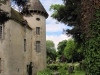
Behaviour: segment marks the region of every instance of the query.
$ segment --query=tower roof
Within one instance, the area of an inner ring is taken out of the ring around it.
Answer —
[[[47,18],[48,16],[48,14],[43,6],[40,1],[41,0],[30,0],[29,5],[30,3],[29,10],[34,12],[35,13],[39,13]]]

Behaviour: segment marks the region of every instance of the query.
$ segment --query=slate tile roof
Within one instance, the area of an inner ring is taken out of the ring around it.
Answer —
[[[29,2],[30,5],[29,10],[38,11],[44,14],[45,14],[46,19],[48,16],[48,14],[43,6],[39,0],[30,0],[30,4]]]

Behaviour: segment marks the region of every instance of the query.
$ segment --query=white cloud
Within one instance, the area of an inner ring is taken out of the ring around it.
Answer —
[[[66,29],[66,26],[62,24],[58,23],[60,24],[56,24],[55,22],[52,22],[52,19],[50,22],[52,23],[47,24],[46,27],[46,32],[62,32],[65,27]]]
[[[48,0],[50,1],[46,0],[40,0],[42,3],[47,12],[48,12],[49,16],[46,21],[46,32],[52,32],[50,33],[55,32],[62,32],[64,28],[65,29],[66,29],[66,25],[65,25],[61,23],[58,23],[57,25],[57,21],[52,18],[51,19],[51,14],[54,12],[49,10],[51,5],[54,4],[63,4],[63,1],[61,0]],[[58,34],[54,34],[52,35],[46,35],[46,40],[52,40],[55,44],[56,50],[57,48],[57,46],[60,41],[65,40],[67,40],[72,37],[68,37],[68,36],[64,34],[56,35]]]
[[[64,34],[60,34],[59,36],[55,35],[51,35],[47,36],[49,35],[46,36],[46,40],[52,40],[55,44],[56,50],[57,48],[58,43],[62,41],[63,40],[67,40],[71,38],[72,37],[68,37],[68,36]]]
[[[53,4],[63,4],[63,1],[61,0],[40,0],[46,10],[50,10],[47,8],[51,8],[49,7]]]
[[[48,12],[49,16],[46,20],[46,32],[62,32],[64,28],[65,30],[66,26],[63,24],[59,23],[58,24],[56,20],[51,17],[51,14],[54,12],[50,11],[49,10],[51,5],[54,4],[63,4],[63,1],[61,0],[48,0],[50,1],[46,0],[40,0],[42,4],[46,10]]]

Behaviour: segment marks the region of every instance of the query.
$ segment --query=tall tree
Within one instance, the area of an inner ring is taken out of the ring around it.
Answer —
[[[54,42],[50,40],[47,40],[46,43],[46,48],[47,54],[47,58],[49,58],[53,60],[56,60],[56,51]]]
[[[69,39],[66,44],[66,46],[64,50],[64,54],[69,61],[73,61],[72,60],[75,62],[80,61],[83,59],[83,54],[81,54],[82,49],[80,48],[82,47],[78,48],[77,47],[77,41],[76,43],[73,39]]]
[[[30,0],[11,0],[14,1],[18,6],[22,6],[22,7],[26,5],[26,3]]]
[[[64,49],[66,46],[67,40],[64,40],[58,43],[58,48],[57,46],[58,52],[57,50],[58,54],[59,55],[63,55],[64,53]]]
[[[59,6],[59,9],[53,9],[56,5],[51,6],[51,7],[53,10],[57,10],[56,13],[58,14],[54,15],[51,16],[59,21],[69,25],[69,26],[73,26],[73,29],[71,30],[67,30],[67,33],[72,34],[75,39],[78,43],[82,43],[79,45],[82,45],[84,49],[84,52],[83,52],[85,56],[86,67],[87,75],[100,75],[100,54],[99,50],[100,44],[99,45],[100,38],[99,40],[100,36],[99,37],[100,33],[100,28],[99,30],[100,26],[100,1],[98,0],[63,0],[64,2],[64,6],[63,8]]]
[[[80,43],[81,42],[82,42],[81,36],[80,36],[82,32],[81,31],[80,26],[81,28],[80,23],[81,25],[80,20],[81,16],[80,9],[80,1],[82,0],[64,0],[64,5],[57,4],[53,5],[51,5],[50,10],[54,10],[54,12],[51,16],[58,21],[63,23],[69,26],[72,26],[72,28],[73,29],[69,30],[70,29],[66,30],[66,33],[70,35],[70,34],[74,37],[76,41]]]
[[[82,26],[84,29],[83,28],[84,33],[83,36],[85,37],[81,38],[85,41],[83,43],[84,45],[84,51],[85,57],[86,67],[87,75],[100,75],[100,52],[99,48],[100,50],[100,43],[99,45],[100,38],[99,40],[100,36],[99,37],[100,33],[100,28],[99,30],[100,26],[100,1],[98,0],[82,0],[81,7],[82,5],[82,10],[81,8],[82,13],[82,17],[81,22],[82,20],[81,24],[82,22]]]

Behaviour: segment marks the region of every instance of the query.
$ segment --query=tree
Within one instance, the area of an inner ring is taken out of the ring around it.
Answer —
[[[99,40],[100,36],[99,37],[100,33],[100,28],[99,30],[100,26],[100,1],[98,0],[63,0],[64,2],[64,7],[59,7],[61,6],[57,7],[60,9],[54,9],[56,5],[51,6],[52,9],[57,11],[55,12],[54,10],[54,14],[56,14],[51,16],[60,22],[62,22],[69,25],[69,26],[73,26],[73,29],[69,30],[66,30],[66,32],[72,35],[79,45],[79,48],[81,45],[84,50],[83,52],[85,56],[86,67],[87,75],[100,75],[100,54],[99,50],[100,44],[99,45],[100,38]]]
[[[13,1],[19,6],[20,6],[24,7],[29,0],[11,0]]]
[[[47,55],[47,59],[51,58],[49,59],[53,60],[56,60],[56,51],[54,42],[50,40],[47,40],[46,43],[46,47]]]
[[[64,40],[58,43],[58,48],[57,46],[58,52],[57,50],[58,55],[63,55],[64,53],[64,49],[66,46],[67,40]]]
[[[67,45],[64,50],[64,54],[68,60],[75,60],[76,55],[77,57],[76,45],[73,39],[69,39],[66,44],[67,44]]]
[[[82,0],[64,0],[64,4],[62,5],[59,4],[51,5],[50,10],[54,10],[54,13],[50,16],[52,17],[58,21],[63,23],[67,25],[72,27],[72,28],[70,31],[69,29],[65,30],[65,34],[66,33],[70,35],[72,35],[75,40],[80,43],[81,41],[82,43],[81,34],[82,32],[80,28],[81,27],[80,24],[81,26],[80,20],[81,16],[80,9],[80,1]]]

